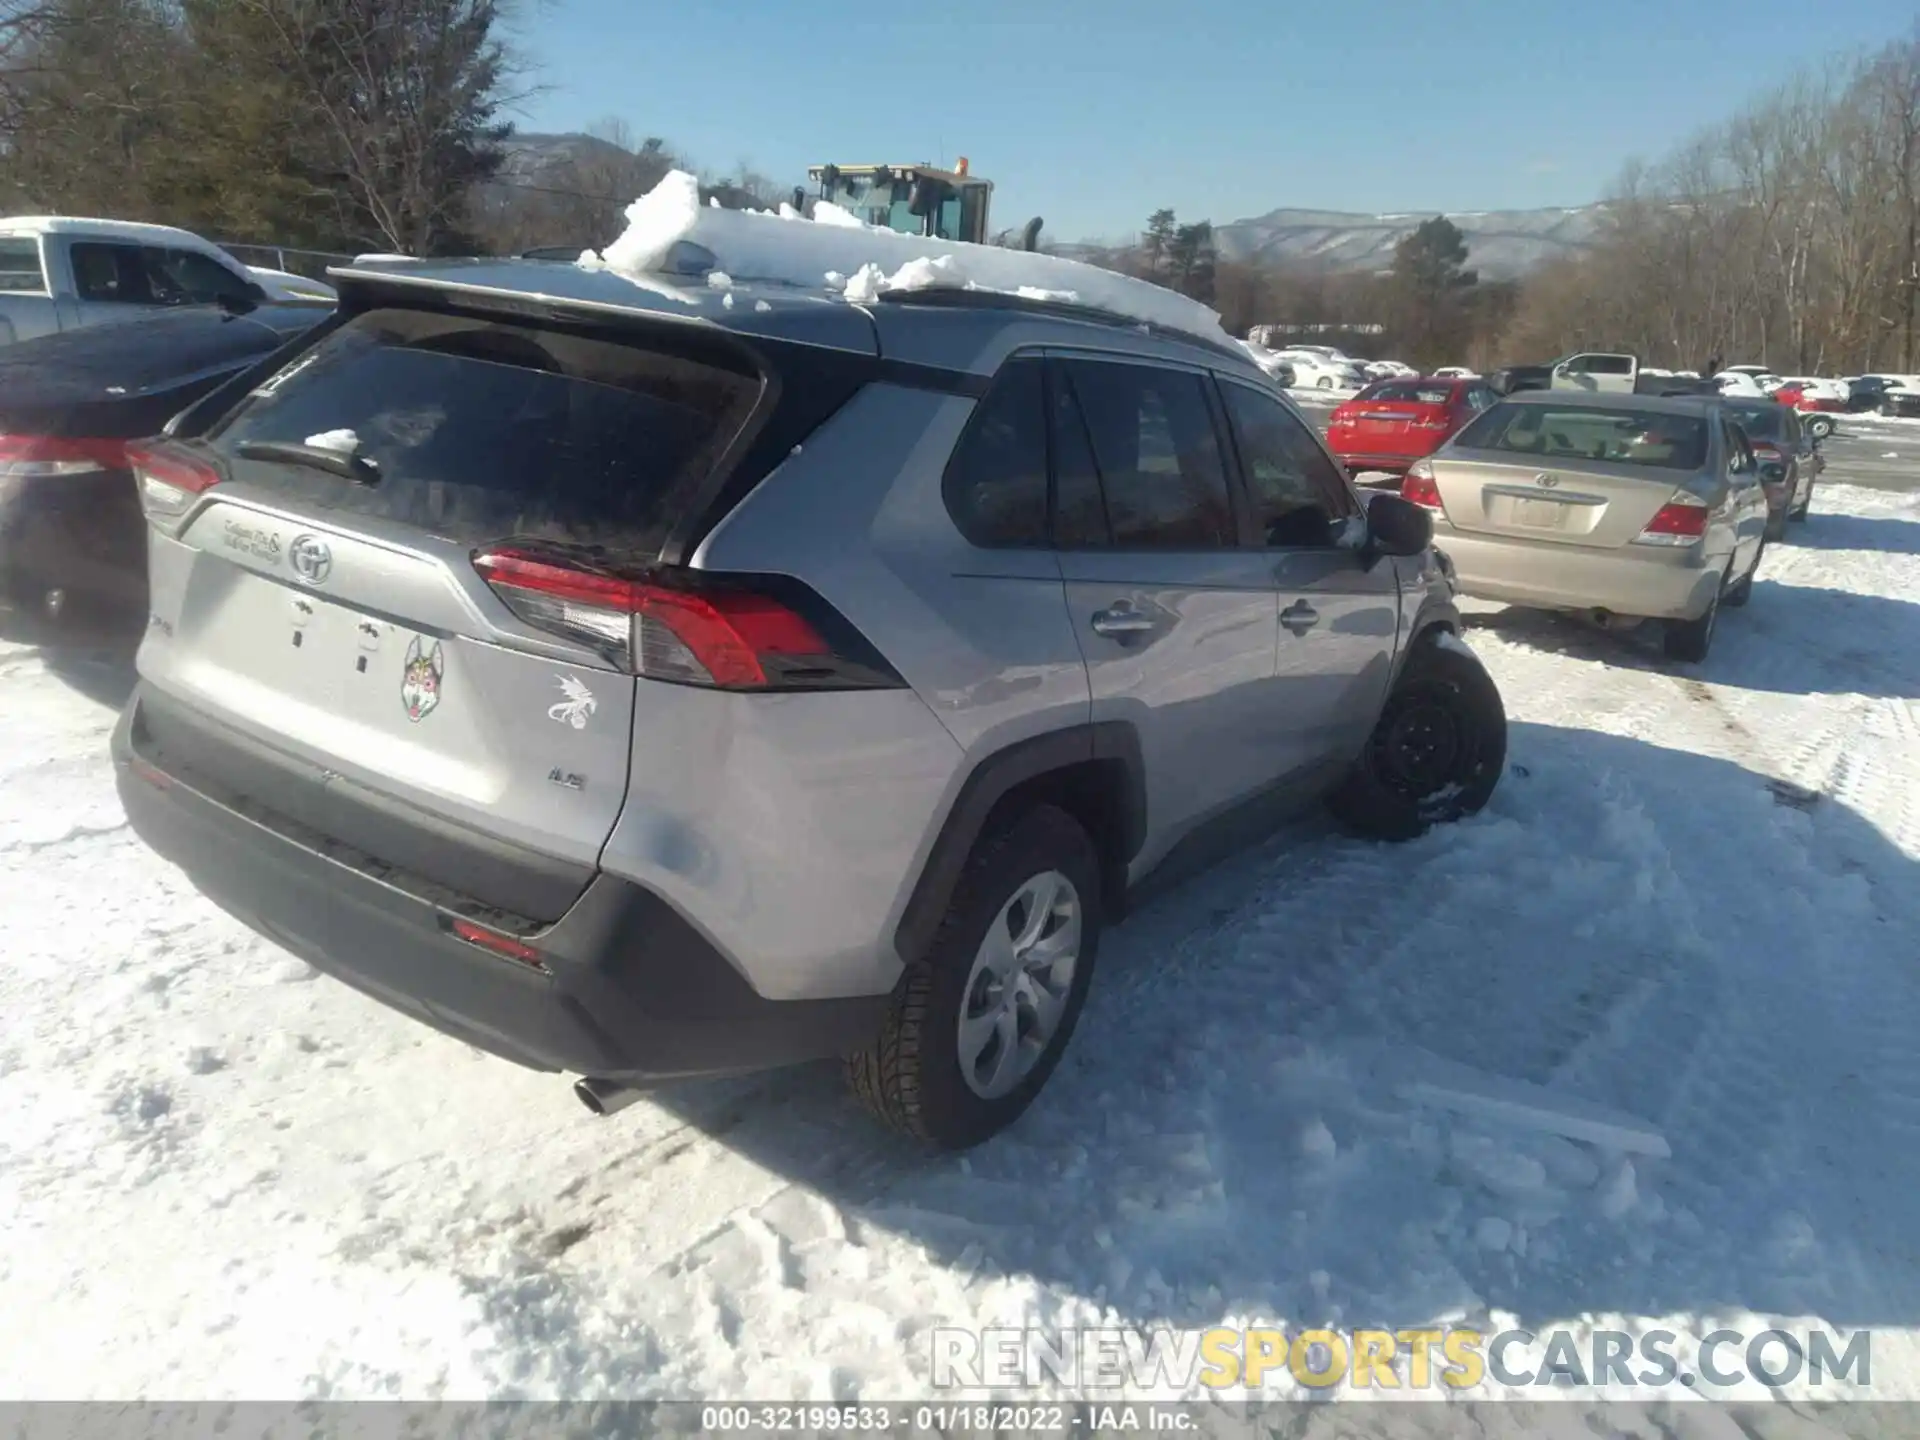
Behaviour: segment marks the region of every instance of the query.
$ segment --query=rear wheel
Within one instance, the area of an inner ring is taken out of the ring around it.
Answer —
[[[1704,615],[1692,620],[1670,620],[1666,622],[1663,643],[1664,653],[1671,659],[1689,663],[1697,663],[1704,660],[1709,651],[1717,624],[1717,617],[1721,602],[1721,593],[1717,589]]]
[[[1809,483],[1805,499],[1801,501],[1797,508],[1790,510],[1787,517],[1790,522],[1803,523],[1807,521],[1809,515],[1813,490],[1813,484]]]
[[[1476,655],[1450,636],[1442,641],[1421,643],[1410,656],[1359,758],[1327,803],[1341,825],[1365,837],[1393,841],[1415,839],[1435,823],[1449,822],[1477,812],[1489,801],[1505,762],[1507,724],[1502,696]]]
[[[1018,1118],[1045,1084],[1071,1037],[1087,993],[1102,927],[1099,860],[1086,831],[1063,810],[1039,805],[982,840],[967,863],[927,955],[906,967],[877,1041],[847,1061],[848,1080],[856,1095],[883,1121],[919,1139],[953,1150],[979,1144]]]
[[[1810,435],[1817,439],[1823,439],[1832,433],[1835,427],[1835,421],[1828,416],[1820,415],[1809,419],[1806,423],[1806,427]]]
[[[1784,538],[1788,516],[1785,508],[1776,513],[1770,511],[1763,533],[1763,543],[1767,541],[1776,541]]]
[[[1329,390],[1333,388],[1333,382],[1330,377],[1321,376],[1316,383],[1318,388],[1325,390]]]

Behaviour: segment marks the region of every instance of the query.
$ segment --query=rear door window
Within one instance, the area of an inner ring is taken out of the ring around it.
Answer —
[[[1070,360],[1056,367],[1078,405],[1097,474],[1113,545],[1124,548],[1193,550],[1231,547],[1236,541],[1236,525],[1220,447],[1203,379],[1198,373],[1123,362]]]
[[[32,237],[0,238],[0,293],[44,293],[46,289],[38,240]]]
[[[685,514],[701,482],[752,411],[761,389],[758,376],[635,340],[422,311],[383,309],[365,313],[331,334],[257,389],[207,439],[241,479],[320,508],[406,523],[448,538],[475,543],[515,537],[602,546],[622,558],[649,559]],[[312,465],[244,456],[251,442],[289,444],[348,454],[368,463],[371,483],[351,480]]]
[[[943,484],[946,503],[955,523],[970,542],[984,548],[1035,547],[1047,544],[1048,461],[1043,361],[1018,358],[1004,365],[986,397],[981,401],[949,462]]]

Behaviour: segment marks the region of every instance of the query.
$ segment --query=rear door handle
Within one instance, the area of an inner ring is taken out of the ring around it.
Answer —
[[[1097,634],[1110,637],[1145,633],[1154,629],[1156,623],[1150,616],[1135,610],[1126,602],[1117,602],[1109,608],[1095,612],[1090,621],[1091,627]]]
[[[1297,636],[1303,635],[1317,624],[1320,615],[1304,600],[1300,600],[1280,613],[1279,620],[1281,625]]]

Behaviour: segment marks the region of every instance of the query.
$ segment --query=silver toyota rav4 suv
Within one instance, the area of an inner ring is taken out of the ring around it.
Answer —
[[[1100,937],[1151,875],[1179,874],[1253,819],[1320,801],[1361,834],[1402,839],[1484,805],[1504,766],[1506,721],[1498,692],[1466,646],[1427,514],[1393,494],[1363,503],[1311,429],[1245,354],[1087,309],[976,292],[915,293],[859,306],[834,293],[664,275],[652,284],[548,261],[364,264],[339,273],[340,311],[314,333],[185,413],[136,459],[151,544],[151,613],[134,692],[113,738],[119,788],[135,830],[223,908],[313,965],[436,1027],[529,1067],[574,1073],[588,1106],[605,1113],[651,1083],[841,1057],[860,1096],[885,1120],[943,1147],[977,1143],[1022,1113],[1058,1062],[1086,998]]]

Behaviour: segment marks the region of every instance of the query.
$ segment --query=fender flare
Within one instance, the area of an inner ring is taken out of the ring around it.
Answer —
[[[894,931],[894,944],[904,964],[927,953],[968,860],[997,807],[1013,790],[1055,772],[1102,761],[1117,767],[1121,780],[1118,793],[1112,797],[1118,828],[1117,847],[1101,844],[1107,884],[1124,884],[1126,867],[1145,842],[1147,819],[1144,759],[1136,730],[1126,722],[1110,721],[1074,726],[1013,743],[982,758],[965,779],[942,824]]]
[[[1396,683],[1410,656],[1422,645],[1431,643],[1435,633],[1443,632],[1459,635],[1465,627],[1462,616],[1453,600],[1430,594],[1422,603],[1407,631],[1408,638],[1396,658],[1393,677],[1388,690]]]

